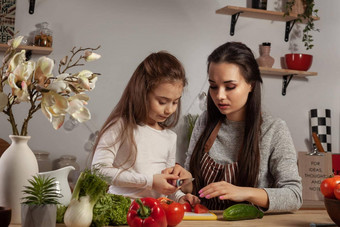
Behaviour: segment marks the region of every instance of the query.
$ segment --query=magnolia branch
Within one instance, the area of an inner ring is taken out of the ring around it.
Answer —
[[[6,119],[11,123],[12,130],[14,134],[15,135],[19,135],[18,132],[17,125],[13,114],[12,107],[15,101],[15,97],[14,96],[12,102],[9,101],[7,105],[6,111],[4,108],[3,113],[5,113],[10,118]],[[9,98],[12,96],[8,95],[8,100],[12,100]]]
[[[32,118],[34,113],[41,108],[41,103],[39,103],[36,107],[36,102],[39,96],[40,95],[36,95],[36,91],[37,90],[33,89],[28,91],[31,91],[29,92],[30,98],[30,102],[31,106],[28,112],[27,118],[25,118],[21,129],[21,134],[22,136],[26,136],[27,135],[28,123],[31,118]]]
[[[85,64],[79,64],[79,61],[82,59],[84,59],[84,56],[82,55],[80,55],[78,59],[72,64],[71,64],[74,57],[79,53],[87,51],[94,51],[100,48],[101,47],[100,45],[96,48],[81,48],[81,47],[76,50],[76,47],[73,47],[71,51],[72,54],[70,58],[68,60],[68,56],[65,56],[63,60],[62,61],[65,59],[65,62],[62,63],[62,62],[59,63],[59,67],[58,70],[59,74],[65,73],[67,70],[73,67],[79,66],[83,66]],[[63,71],[62,69],[61,69],[62,65],[66,65]]]

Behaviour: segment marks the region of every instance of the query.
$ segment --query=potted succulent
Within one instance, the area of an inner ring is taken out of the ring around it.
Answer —
[[[313,37],[310,32],[315,31],[319,31],[319,29],[315,28],[314,20],[316,20],[313,18],[317,17],[318,9],[314,9],[315,5],[314,0],[290,0],[286,2],[286,11],[284,15],[285,16],[290,15],[290,13],[296,13],[298,18],[296,22],[300,22],[305,21],[306,25],[304,29],[303,30],[303,35],[302,40],[306,49],[307,50],[312,49],[314,45],[313,44]]]
[[[58,200],[62,195],[58,192],[56,183],[55,178],[40,176],[42,175],[33,176],[33,179],[28,179],[30,186],[24,186],[23,194],[27,196],[22,198],[23,200],[21,208],[22,227],[43,227],[47,226],[52,227],[56,225],[57,204],[59,204]]]

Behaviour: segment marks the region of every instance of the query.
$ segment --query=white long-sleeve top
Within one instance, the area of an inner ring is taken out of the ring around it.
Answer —
[[[123,195],[131,198],[152,197],[157,198],[165,195],[163,195],[153,190],[152,191],[153,177],[154,174],[160,174],[163,169],[174,166],[175,165],[176,151],[176,145],[177,135],[172,131],[168,129],[158,130],[146,125],[137,127],[134,131],[134,136],[137,147],[136,159],[134,163],[129,157],[130,153],[127,144],[114,143],[120,130],[120,124],[118,123],[109,128],[103,135],[100,140],[97,147],[92,161],[92,165],[99,164],[103,165],[100,168],[101,172],[112,179],[109,189],[109,193]]]

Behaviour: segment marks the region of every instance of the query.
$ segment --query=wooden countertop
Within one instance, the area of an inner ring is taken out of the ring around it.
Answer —
[[[202,226],[207,227],[230,226],[302,226],[310,227],[310,223],[323,224],[329,224],[334,222],[329,218],[326,210],[322,209],[314,210],[299,210],[295,212],[290,213],[274,214],[265,214],[262,219],[258,219],[238,221],[224,221],[222,218],[222,211],[213,211],[218,216],[218,220],[210,221],[193,221],[185,220],[180,223],[177,227],[193,227]],[[65,227],[65,225],[61,224],[57,224],[56,227]],[[9,227],[17,227],[21,225],[9,225]]]

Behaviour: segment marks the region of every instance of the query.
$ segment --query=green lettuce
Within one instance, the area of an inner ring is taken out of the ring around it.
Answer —
[[[59,205],[58,204],[57,209],[56,223],[63,223],[64,221],[63,222],[65,211],[66,213],[67,206],[62,205]]]
[[[121,195],[110,194],[108,193],[98,199],[93,209],[93,217],[91,227],[99,227],[111,225],[126,225],[127,221],[126,217],[131,203],[130,199]]]

